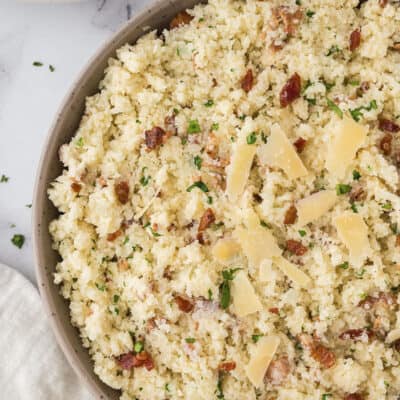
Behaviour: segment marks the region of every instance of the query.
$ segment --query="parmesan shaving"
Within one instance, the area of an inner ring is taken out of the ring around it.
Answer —
[[[239,271],[232,282],[231,287],[232,299],[235,312],[239,317],[243,317],[261,310],[262,306],[260,301],[256,294],[254,289],[248,278],[247,274],[243,271]]]

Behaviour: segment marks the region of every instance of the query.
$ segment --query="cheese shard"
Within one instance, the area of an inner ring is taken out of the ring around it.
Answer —
[[[343,178],[346,172],[346,170],[355,157],[357,151],[365,141],[367,136],[368,128],[356,122],[352,119],[348,117],[344,117],[339,123],[338,127],[328,148],[328,152],[326,160],[326,167],[331,175],[337,178]]]
[[[274,262],[283,273],[292,281],[299,286],[303,288],[307,288],[311,286],[312,282],[311,278],[305,273],[296,266],[282,257],[274,259]]]
[[[212,249],[212,254],[215,259],[222,264],[227,265],[231,263],[239,254],[241,250],[240,245],[234,239],[230,238],[222,238],[217,241]]]
[[[370,253],[370,247],[368,237],[368,228],[362,217],[358,214],[346,212],[335,218],[333,222],[339,237],[349,251],[350,255],[350,263],[358,264],[364,260]]]
[[[263,383],[264,377],[269,365],[275,354],[277,350],[280,343],[279,337],[275,335],[271,335],[260,338],[253,353],[249,362],[245,369],[246,374],[251,383],[256,387],[260,387]]]
[[[387,334],[386,341],[388,343],[391,343],[399,339],[400,339],[400,329],[395,329],[391,331]]]
[[[248,278],[247,274],[243,271],[239,271],[236,275],[231,284],[231,289],[232,301],[234,308],[235,312],[239,317],[243,317],[261,310],[262,309],[262,305],[251,283]]]
[[[272,268],[272,260],[270,259],[265,259],[260,263],[259,270],[259,280],[262,282],[267,282],[270,280]]]
[[[301,227],[306,225],[311,222],[314,221],[329,211],[335,204],[337,200],[337,196],[335,191],[331,190],[322,190],[298,201],[296,204],[298,219],[297,225]]]
[[[308,172],[302,161],[298,155],[294,147],[278,124],[274,124],[271,129],[271,132],[267,143],[261,146],[258,151],[258,156],[261,162],[262,163],[271,166],[283,169],[289,179],[295,179],[307,175]]]
[[[243,192],[250,173],[251,166],[256,152],[256,145],[249,145],[242,140],[237,143],[230,161],[230,164],[227,169],[227,187],[226,189],[228,197],[231,201],[237,201]]]

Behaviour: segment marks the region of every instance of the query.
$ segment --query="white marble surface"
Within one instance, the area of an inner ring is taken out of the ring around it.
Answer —
[[[36,170],[44,140],[55,113],[62,99],[76,76],[88,59],[105,40],[132,14],[143,7],[147,0],[89,0],[68,4],[33,4],[31,0],[24,3],[11,0],[0,0],[0,178],[3,174],[9,177],[8,183],[0,183],[0,261],[20,271],[34,283],[35,278],[32,257],[31,232],[31,209],[25,206],[31,202]],[[21,251],[11,243],[11,238],[16,233],[23,234],[27,239]],[[35,61],[43,62],[43,67],[36,67],[31,64]],[[54,73],[49,70],[49,63],[55,67]]]

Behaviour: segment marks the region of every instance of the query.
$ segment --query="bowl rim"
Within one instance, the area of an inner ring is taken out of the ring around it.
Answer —
[[[41,195],[47,188],[42,178],[46,170],[46,164],[52,155],[48,151],[56,142],[58,137],[57,133],[62,122],[63,113],[71,113],[67,110],[73,99],[76,89],[85,84],[98,66],[95,62],[112,48],[114,55],[117,47],[113,49],[116,43],[131,32],[134,26],[141,27],[144,32],[130,43],[135,43],[138,39],[151,30],[158,29],[158,25],[149,25],[148,20],[158,12],[165,9],[169,6],[174,6],[177,12],[190,8],[203,1],[200,0],[151,0],[150,3],[138,10],[128,21],[124,23],[102,43],[96,51],[91,55],[72,82],[58,107],[42,146],[41,154],[37,166],[34,184],[31,227],[35,273],[36,280],[44,310],[56,339],[64,355],[76,374],[95,398],[106,400],[107,396],[100,386],[101,380],[97,375],[89,374],[83,363],[78,357],[78,353],[70,342],[63,323],[57,317],[57,308],[51,292],[51,285],[55,285],[54,281],[49,282],[46,266],[41,265],[41,260],[45,259],[44,248],[41,244],[39,229],[41,225],[42,212],[44,207],[40,200]],[[81,350],[88,351],[82,345]]]

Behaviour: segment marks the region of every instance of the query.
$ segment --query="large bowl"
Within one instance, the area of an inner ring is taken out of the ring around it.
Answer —
[[[119,399],[120,392],[112,389],[101,382],[93,370],[93,365],[87,350],[82,346],[78,330],[71,325],[68,304],[59,293],[59,287],[53,283],[53,275],[59,256],[52,248],[52,242],[48,228],[50,222],[57,217],[58,212],[47,197],[47,190],[50,184],[62,171],[62,166],[58,157],[58,151],[61,145],[68,142],[74,134],[77,128],[84,111],[85,98],[96,93],[98,89],[98,85],[104,74],[108,59],[115,55],[116,50],[126,43],[135,43],[140,36],[150,29],[162,30],[177,13],[185,9],[193,7],[200,0],[156,0],[140,13],[135,16],[107,41],[92,58],[83,70],[64,100],[55,118],[44,147],[38,170],[33,199],[33,243],[37,282],[43,302],[57,340],[67,359],[77,374],[87,385],[97,399]]]

